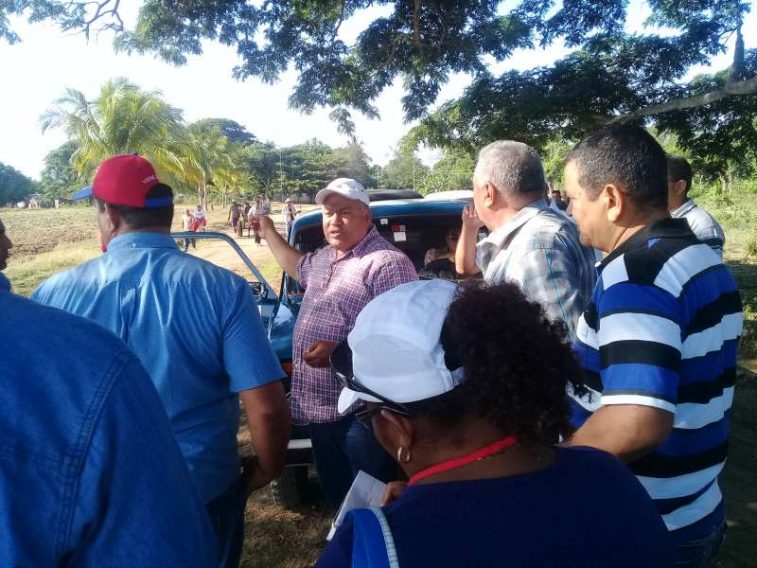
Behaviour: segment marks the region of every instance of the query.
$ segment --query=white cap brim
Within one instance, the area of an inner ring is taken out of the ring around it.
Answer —
[[[369,205],[370,201],[366,193],[361,192],[361,195],[350,195],[343,192],[327,188],[318,191],[315,197],[315,203],[318,205],[323,205],[324,201],[332,194],[338,194],[348,199],[364,203],[365,205]]]
[[[354,405],[358,402],[363,401],[380,403],[381,401],[366,394],[360,393],[347,388],[343,388],[338,399],[337,409],[340,414],[345,414]]]

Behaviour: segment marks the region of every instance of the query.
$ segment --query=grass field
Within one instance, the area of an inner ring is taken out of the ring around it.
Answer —
[[[739,282],[744,304],[746,319],[740,354],[740,369],[732,415],[731,447],[723,481],[728,509],[729,531],[717,565],[730,568],[745,568],[757,565],[757,414],[757,382],[754,374],[757,370],[757,212],[752,204],[757,194],[725,195],[713,194],[696,195],[698,201],[720,220],[727,233],[726,259]],[[28,295],[38,283],[50,275],[99,254],[94,209],[71,207],[58,210],[18,210],[0,209],[0,215],[14,244],[7,274],[17,293]],[[287,511],[273,503],[265,489],[250,499],[246,513],[247,522],[243,565],[253,567],[300,567],[313,565],[322,547],[331,516],[317,500],[297,511]],[[256,248],[249,239],[239,239],[265,277],[277,289],[280,270],[264,246]],[[217,210],[209,213],[209,230],[227,230],[225,211]],[[180,230],[178,216],[174,229]],[[177,211],[182,211],[185,206],[177,206]]]

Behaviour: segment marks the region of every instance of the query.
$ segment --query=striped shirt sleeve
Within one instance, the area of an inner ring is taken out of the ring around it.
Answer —
[[[658,408],[675,414],[681,361],[682,335],[680,325],[679,304],[673,296],[656,286],[624,282],[611,287],[604,292],[597,307],[600,374],[603,387],[602,405],[631,404]]]

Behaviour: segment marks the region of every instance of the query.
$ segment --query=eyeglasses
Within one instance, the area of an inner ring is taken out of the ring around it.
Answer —
[[[394,410],[383,405],[378,405],[369,408],[365,408],[359,411],[354,414],[355,419],[361,424],[367,428],[372,428],[372,418],[383,410],[387,410],[391,412]]]
[[[363,385],[353,376],[349,376],[335,369],[335,375],[342,385],[344,387],[357,392],[368,395],[380,401],[381,405],[368,409],[356,413],[356,418],[362,422],[370,422],[371,417],[383,409],[406,416],[411,416],[411,411],[404,405],[391,400],[369,389]]]

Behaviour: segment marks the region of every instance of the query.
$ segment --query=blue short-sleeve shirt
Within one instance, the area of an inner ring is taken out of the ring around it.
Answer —
[[[141,363],[114,334],[94,323],[36,303],[0,290],[0,342],[3,352],[0,370],[0,566],[214,566],[217,561],[214,535],[204,508],[175,441],[163,407]]]
[[[236,437],[239,406],[237,393],[281,379],[284,374],[266,336],[255,301],[244,279],[224,269],[180,251],[171,237],[162,233],[130,232],[112,239],[106,254],[48,279],[32,295],[33,299],[97,321],[120,336],[137,355],[148,371],[170,418],[174,433],[204,502],[209,502],[230,486],[240,476]]]

